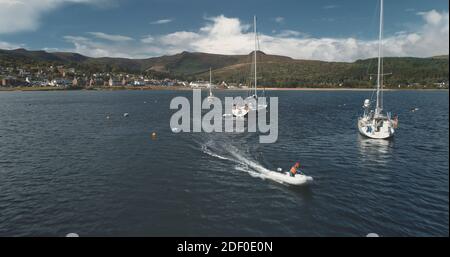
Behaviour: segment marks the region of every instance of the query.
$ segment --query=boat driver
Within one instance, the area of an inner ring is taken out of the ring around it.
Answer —
[[[298,173],[301,174],[300,169],[299,171],[300,163],[301,162],[296,162],[294,166],[291,167],[290,172],[290,176],[292,177],[296,177],[294,176]]]

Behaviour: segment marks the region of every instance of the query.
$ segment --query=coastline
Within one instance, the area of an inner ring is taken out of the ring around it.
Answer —
[[[25,92],[48,91],[106,91],[129,90],[144,90],[167,91],[190,91],[194,88],[189,87],[169,86],[148,86],[144,87],[126,86],[122,86],[118,87],[109,87],[87,88],[69,88],[47,87],[0,87],[0,92]],[[262,92],[263,90],[270,91],[373,91],[373,88],[316,88],[312,87],[290,88],[271,88],[257,89]],[[450,89],[444,88],[430,88],[426,89],[422,88],[402,88],[398,89],[386,88],[385,91],[447,91]],[[236,88],[226,89],[220,88],[213,90],[220,91],[245,91],[250,90],[247,88]],[[206,90],[204,87],[202,90]]]

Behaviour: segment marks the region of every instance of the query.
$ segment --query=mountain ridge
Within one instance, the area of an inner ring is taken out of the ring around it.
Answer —
[[[208,79],[210,66],[213,70],[213,80],[218,81],[229,81],[237,83],[247,83],[251,73],[251,66],[254,52],[245,55],[227,55],[185,51],[174,55],[167,55],[142,59],[137,59],[106,57],[95,58],[69,52],[48,52],[40,50],[32,51],[21,48],[13,50],[0,50],[0,65],[35,65],[39,66],[50,65],[57,65],[72,66],[78,70],[88,74],[99,72],[126,73],[141,73],[158,77],[168,77],[189,80]],[[351,62],[329,62],[325,61],[296,59],[287,56],[273,55],[258,51],[257,55],[259,66],[258,71],[264,77],[259,81],[270,86],[277,86],[292,87],[310,85],[334,86],[338,85],[351,86],[369,86],[375,82],[370,80],[371,74],[376,73],[376,58],[358,60]],[[406,84],[417,83],[428,84],[448,82],[448,54],[425,58],[413,57],[388,57],[384,59],[385,71],[392,72],[392,76],[386,77],[387,84]]]

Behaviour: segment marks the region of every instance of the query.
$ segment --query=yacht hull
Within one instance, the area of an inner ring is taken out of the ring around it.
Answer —
[[[253,107],[248,108],[242,107],[238,107],[232,110],[232,112],[233,116],[238,117],[247,117],[249,113],[254,112],[258,113],[259,112],[264,111],[265,113],[267,106],[268,105],[260,105],[256,108],[251,108]]]
[[[394,136],[395,132],[395,130],[391,121],[389,120],[369,120],[362,118],[361,117],[358,121],[358,127],[360,134],[366,137],[374,139],[388,139]],[[376,125],[377,122],[382,124],[380,125]]]

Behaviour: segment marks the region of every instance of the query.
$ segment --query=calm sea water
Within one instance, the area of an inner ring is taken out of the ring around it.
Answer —
[[[75,91],[71,92],[0,92],[0,236],[63,236],[71,232],[86,236],[364,236],[371,232],[386,236],[449,236],[449,91],[437,92],[404,91],[386,93],[385,108],[399,114],[400,128],[392,141],[374,141],[358,136],[356,124],[363,100],[370,96],[370,92],[270,92],[269,96],[280,96],[279,138],[276,144],[260,145],[256,134],[189,133],[173,134],[169,126],[170,115],[169,101],[177,95],[191,96],[192,92],[146,91],[118,91],[112,92]],[[263,167],[274,170],[280,167],[287,169],[299,159],[305,173],[315,178],[314,184],[307,187],[293,187],[262,179],[257,172]],[[217,92],[218,97],[243,93]],[[152,131],[158,133],[155,141],[151,136]],[[127,118],[122,117],[125,112],[131,115]],[[418,107],[417,113],[409,110]]]

